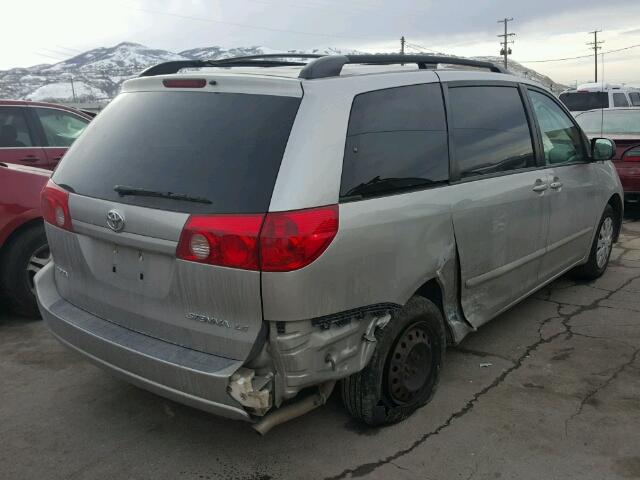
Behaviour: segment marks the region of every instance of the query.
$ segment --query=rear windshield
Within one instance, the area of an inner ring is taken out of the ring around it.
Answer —
[[[117,202],[167,210],[191,213],[257,213],[267,211],[278,171],[300,100],[292,97],[230,93],[172,92],[133,92],[121,94],[102,112],[95,119],[67,153],[53,177],[54,182],[78,194]],[[181,195],[202,200],[197,202],[146,196],[120,195],[113,189],[117,186]]]
[[[600,110],[588,112],[576,115],[576,120],[585,132],[593,134],[632,134],[640,136],[640,109],[628,110],[608,110]]]
[[[595,109],[608,108],[608,94],[605,92],[576,92],[572,93],[564,93],[560,94],[559,98],[570,111],[583,111]]]

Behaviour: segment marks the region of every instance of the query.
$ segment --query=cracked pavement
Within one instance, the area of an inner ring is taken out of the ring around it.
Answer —
[[[365,478],[370,479],[623,479],[640,478],[640,221],[626,221],[606,275],[588,285],[563,277],[469,336],[460,346],[448,350],[441,384],[432,402],[403,423],[382,429],[367,429],[349,419],[335,393],[326,406],[281,426],[262,439],[244,424],[224,420],[169,401],[115,379],[63,348],[46,330],[39,320],[20,318],[0,309],[0,478],[41,479],[91,479],[116,478],[269,480],[278,478],[331,479]]]

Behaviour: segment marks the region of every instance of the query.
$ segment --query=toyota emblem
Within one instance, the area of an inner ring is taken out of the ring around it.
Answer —
[[[119,232],[123,230],[125,224],[125,220],[123,214],[114,209],[107,212],[107,225],[112,231]]]

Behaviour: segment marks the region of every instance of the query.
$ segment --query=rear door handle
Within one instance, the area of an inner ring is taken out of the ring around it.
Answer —
[[[537,179],[532,189],[535,192],[543,192],[549,188],[549,185],[541,180],[542,179]]]
[[[38,160],[38,158],[34,155],[27,155],[27,156],[21,159],[20,161],[29,162],[34,162]]]
[[[550,186],[552,189],[560,189],[563,185],[563,183],[558,181],[555,181],[551,183]]]

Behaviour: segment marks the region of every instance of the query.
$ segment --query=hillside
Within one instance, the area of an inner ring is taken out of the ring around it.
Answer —
[[[194,59],[217,59],[230,57],[282,52],[261,46],[241,47],[227,49],[217,46],[195,48],[176,53],[164,50],[154,49],[136,43],[124,42],[112,47],[103,47],[91,50],[55,64],[41,64],[26,68],[15,68],[0,72],[0,98],[6,98],[70,102],[74,100],[74,91],[76,102],[106,102],[117,94],[123,81],[136,75],[146,67],[169,60]],[[556,83],[551,79],[521,65],[516,62],[510,62],[510,70],[515,74],[534,79],[555,90],[560,90],[565,87]],[[311,53],[334,54],[363,53],[354,51],[327,48],[310,50],[290,50],[289,53]],[[503,61],[498,57],[475,57],[480,60],[486,60],[499,64]]]

